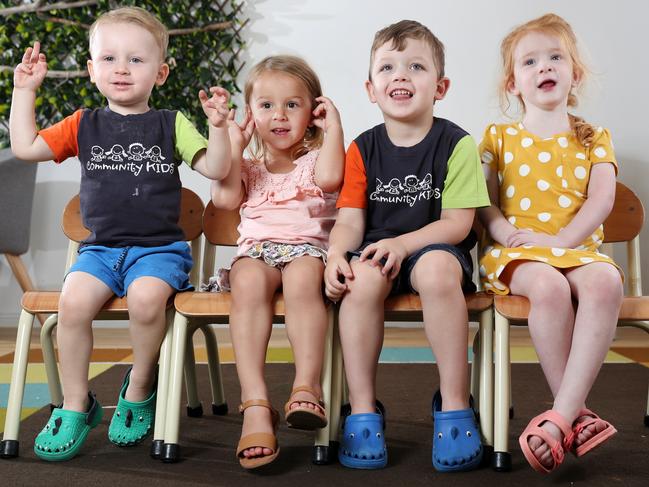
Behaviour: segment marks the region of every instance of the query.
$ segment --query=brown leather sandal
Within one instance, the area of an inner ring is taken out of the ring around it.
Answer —
[[[288,401],[284,407],[286,420],[290,428],[306,430],[313,430],[325,427],[328,423],[324,406],[324,402],[317,395],[314,389],[308,386],[300,386],[293,389]],[[315,401],[299,399],[293,399],[298,392],[307,392],[315,398]],[[290,407],[296,403],[307,403],[316,406],[312,408],[306,406]]]
[[[251,399],[239,405],[239,412],[243,415],[246,409],[250,407],[257,406],[266,407],[271,411],[271,415],[274,433],[252,433],[241,438],[238,444],[236,454],[242,467],[246,469],[254,469],[273,462],[277,457],[280,451],[278,444],[276,435],[279,423],[279,414],[277,410],[273,408],[270,402],[264,399]],[[269,455],[249,458],[244,456],[243,452],[248,449],[256,447],[267,448],[274,452]]]

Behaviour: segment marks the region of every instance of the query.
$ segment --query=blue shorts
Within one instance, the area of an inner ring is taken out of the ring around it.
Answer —
[[[97,245],[90,245],[80,248],[77,261],[73,264],[68,273],[79,271],[93,275],[104,283],[119,297],[123,297],[132,282],[141,277],[155,277],[161,279],[177,291],[185,291],[193,288],[189,281],[189,274],[193,263],[189,245],[185,242],[176,242],[168,245],[152,247],[143,247],[135,246],[114,248]]]
[[[450,253],[457,259],[461,267],[463,276],[462,283],[462,289],[465,294],[476,292],[476,287],[472,280],[473,270],[473,264],[470,255],[466,255],[461,249],[454,245],[442,243],[431,244],[422,248],[404,259],[401,265],[399,273],[394,280],[390,294],[392,295],[396,294],[411,293],[418,294],[416,290],[412,287],[410,276],[416,264],[421,257],[428,252],[438,250],[442,250]],[[356,251],[348,252],[348,258],[360,256],[363,248]],[[386,259],[384,258],[380,261],[385,264]]]

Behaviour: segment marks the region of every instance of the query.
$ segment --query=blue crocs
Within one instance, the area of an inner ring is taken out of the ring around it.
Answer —
[[[434,424],[434,428],[432,452],[432,463],[436,470],[442,472],[470,471],[476,468],[480,465],[483,455],[483,449],[475,411],[472,406],[466,409],[450,411],[442,411],[442,399],[439,389],[434,396],[432,406],[432,413]]]
[[[374,413],[363,413],[350,415],[344,419],[343,434],[338,453],[339,462],[346,467],[360,469],[375,469],[384,468],[387,464],[387,451],[385,443],[382,414]]]

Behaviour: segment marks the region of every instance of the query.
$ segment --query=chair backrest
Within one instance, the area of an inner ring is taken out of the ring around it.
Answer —
[[[204,205],[200,197],[190,189],[182,188],[181,195],[181,208],[179,218],[179,225],[184,232],[185,240],[189,242],[196,242],[202,231],[202,217],[204,209]],[[83,225],[81,217],[79,195],[77,194],[69,201],[63,211],[62,224],[63,231],[70,241],[70,245],[68,251],[68,261],[66,267],[66,271],[71,266],[74,261],[79,244],[90,235],[90,231]],[[198,254],[196,251],[199,247],[192,244],[192,253],[195,258]]]
[[[240,222],[240,212],[239,208],[229,210],[219,209],[210,201],[205,210],[203,216],[203,232],[206,239],[211,245],[228,246],[235,246],[239,235],[237,228]]]
[[[627,242],[632,240],[639,235],[643,225],[644,219],[644,209],[642,203],[635,193],[621,182],[617,182],[616,189],[616,195],[613,208],[610,214],[604,222],[604,243]]]

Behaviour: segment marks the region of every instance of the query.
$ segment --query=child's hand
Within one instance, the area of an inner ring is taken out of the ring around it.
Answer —
[[[199,97],[204,111],[211,125],[217,128],[222,128],[227,126],[227,120],[229,112],[228,102],[230,97],[229,92],[223,88],[219,87],[210,87],[209,90],[212,96],[209,98],[204,90],[199,90]]]
[[[544,247],[548,247],[563,248],[565,245],[558,236],[539,233],[526,229],[517,229],[508,236],[506,243],[506,247],[511,248],[519,247],[525,245]]]
[[[251,114],[250,109],[246,106],[246,114],[244,119],[239,125],[235,119],[235,109],[230,110],[227,119],[229,134],[233,152],[237,154],[243,154],[243,152],[249,144],[255,129],[255,124]]]
[[[344,255],[329,255],[324,274],[325,293],[330,300],[334,302],[338,302],[348,288],[348,287],[345,281],[354,277],[350,266]]]
[[[400,270],[402,261],[407,257],[407,250],[397,238],[386,238],[367,246],[361,253],[359,260],[363,262],[369,259],[369,264],[374,267],[378,266],[382,266],[381,271],[382,275],[387,275],[390,280],[394,279],[398,274]]]
[[[322,129],[325,133],[333,127],[342,127],[340,116],[338,110],[330,99],[323,96],[321,96],[315,99],[319,103],[313,111],[313,118],[312,123],[317,127]]]
[[[14,88],[21,89],[29,89],[35,91],[40,87],[47,72],[46,55],[40,52],[40,44],[37,40],[33,46],[26,49],[21,62],[16,68],[14,72]]]

